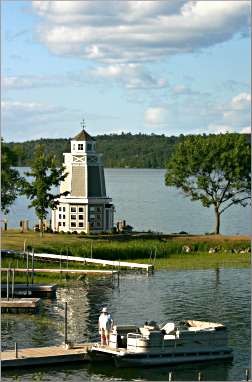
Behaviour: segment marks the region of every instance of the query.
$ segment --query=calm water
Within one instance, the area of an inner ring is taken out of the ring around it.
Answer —
[[[111,283],[111,278],[88,278],[75,284],[69,284],[57,290],[57,300],[43,300],[42,311],[40,315],[2,315],[2,348],[13,348],[16,340],[20,347],[37,346],[45,346],[63,343],[63,304],[67,300],[69,307],[69,337],[75,342],[97,340],[97,321],[100,309],[103,304],[107,304],[117,324],[143,324],[145,320],[153,319],[159,322],[167,320],[197,319],[221,322],[227,325],[229,329],[230,346],[234,349],[234,361],[149,368],[116,369],[109,364],[97,366],[87,364],[55,367],[21,371],[5,371],[2,376],[2,381],[10,381],[19,376],[22,381],[37,380],[39,371],[44,381],[102,381],[106,380],[115,381],[127,380],[148,381],[152,380],[167,381],[169,371],[173,371],[175,381],[196,380],[198,371],[203,372],[204,380],[225,381],[238,381],[244,379],[245,373],[245,368],[249,367],[250,353],[250,269],[220,269],[218,273],[214,270],[176,271],[156,271],[154,275],[148,276],[141,274],[128,274],[121,277],[119,288]]]
[[[177,189],[164,186],[164,178],[165,170],[153,169],[106,169],[105,172],[107,192],[108,196],[112,197],[116,208],[115,221],[124,219],[137,230],[151,230],[166,233],[185,231],[189,233],[203,234],[207,232],[213,232],[215,223],[214,212],[212,208],[205,208],[198,202],[191,202],[189,198],[185,198]],[[251,232],[251,211],[250,207],[245,207],[233,206],[223,214],[221,222],[221,233],[228,235],[244,234],[248,236]],[[33,209],[28,209],[28,202],[25,197],[20,197],[12,207],[8,217],[9,227],[19,227],[19,221],[23,219],[28,219],[31,227],[38,222]]]

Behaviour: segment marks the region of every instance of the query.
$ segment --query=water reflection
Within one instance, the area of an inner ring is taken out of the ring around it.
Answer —
[[[88,277],[84,280],[68,284],[57,290],[57,300],[43,300],[43,306],[39,315],[2,315],[2,343],[4,348],[13,348],[16,340],[20,347],[45,346],[63,343],[64,337],[64,302],[68,301],[68,314],[69,320],[68,327],[69,339],[75,342],[90,341],[98,340],[97,322],[101,307],[106,304],[109,308],[116,323],[123,323],[142,325],[144,321],[153,319],[158,322],[171,320],[194,319],[221,322],[227,325],[229,329],[230,346],[234,348],[234,361],[228,363],[181,365],[177,366],[151,369],[116,369],[111,365],[89,365],[61,368],[43,369],[47,380],[62,381],[70,372],[72,381],[78,380],[79,376],[84,380],[88,379],[133,380],[167,380],[168,372],[172,371],[177,380],[189,380],[194,379],[197,371],[202,371],[205,380],[240,380],[244,378],[245,367],[249,367],[250,337],[250,271],[246,269],[219,269],[219,270],[175,271],[157,271],[151,278],[141,274],[126,274],[121,277],[119,288],[112,284],[111,279],[104,277],[98,279],[94,277]],[[26,381],[33,375],[32,371],[25,375]],[[9,372],[4,372],[5,380],[8,381]]]

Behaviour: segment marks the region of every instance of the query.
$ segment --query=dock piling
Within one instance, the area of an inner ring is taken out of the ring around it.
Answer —
[[[7,301],[9,301],[9,269],[8,267],[7,272],[6,278],[7,290]]]
[[[65,302],[64,311],[64,340],[65,346],[67,346],[68,340],[67,322],[67,302]]]
[[[13,268],[12,271],[12,301],[14,297],[15,280],[15,268]]]
[[[15,357],[17,360],[18,356],[18,345],[16,341],[15,343]]]
[[[203,376],[201,372],[198,372],[198,381],[202,381],[203,380]]]
[[[172,372],[169,372],[168,379],[169,382],[172,381]]]
[[[246,369],[245,372],[245,380],[248,381],[249,381],[249,369]]]
[[[29,255],[27,250],[26,257],[26,273],[27,271],[26,279],[27,291],[27,295],[28,297],[28,293],[29,279]]]
[[[118,266],[118,271],[117,275],[118,275],[117,279],[118,283],[118,287],[119,287],[120,281],[120,261],[119,259]]]
[[[34,247],[32,250],[32,285],[34,282]]]

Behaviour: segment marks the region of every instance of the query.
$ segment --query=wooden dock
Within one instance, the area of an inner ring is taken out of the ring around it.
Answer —
[[[15,311],[15,312],[20,311],[35,311],[38,309],[40,302],[40,298],[8,298],[10,299],[5,298],[1,298],[0,304],[2,313],[4,311],[12,312]]]
[[[106,266],[110,266],[116,268],[123,268],[140,269],[144,270],[148,272],[153,271],[154,267],[152,264],[146,264],[130,262],[120,261],[107,260],[90,258],[79,257],[75,256],[59,255],[53,254],[37,253],[31,254],[33,253],[29,253],[30,256],[33,256],[38,258],[42,258],[50,260],[65,261],[73,261],[82,262],[85,264],[89,264],[87,263]]]
[[[15,284],[13,290],[14,296],[18,296],[22,295],[27,294],[30,296],[47,296],[55,295],[56,293],[57,288],[57,284],[48,285],[42,284]],[[2,296],[6,296],[7,292],[7,284],[2,284],[1,287],[1,294]],[[13,294],[12,293],[12,286],[13,285],[9,284],[9,295]]]
[[[36,272],[43,273],[55,273],[70,274],[70,273],[74,274],[93,275],[113,275],[118,273],[118,271],[112,270],[91,270],[75,269],[49,268],[33,268],[35,269],[28,268],[30,269],[22,268],[15,268],[15,272],[27,273],[33,273],[35,274]],[[11,268],[1,268],[1,272],[5,272],[9,270],[13,271],[12,270]]]
[[[35,348],[18,349],[5,351],[1,352],[1,369],[17,367],[15,368],[38,366],[53,364],[67,363],[78,362],[82,362],[89,361],[89,357],[86,351],[95,344],[89,343],[84,344],[76,345],[72,348],[66,349],[64,345],[59,346],[55,346]]]

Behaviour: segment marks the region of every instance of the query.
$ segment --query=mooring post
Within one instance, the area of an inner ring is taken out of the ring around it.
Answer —
[[[91,260],[93,256],[93,249],[92,240],[91,243],[90,254]]]
[[[172,381],[172,372],[169,372],[168,380],[169,382]]]
[[[248,381],[249,381],[249,369],[246,369],[245,372],[245,380]]]
[[[203,380],[203,376],[201,372],[198,372],[198,381],[202,381]]]
[[[14,293],[15,279],[15,268],[13,268],[12,271],[12,301],[14,297]]]
[[[27,264],[26,275],[26,288],[27,286],[26,290],[27,288],[26,293],[28,297],[29,280],[29,272],[28,274],[29,266],[29,253],[27,250],[26,257],[26,261],[27,259],[26,264],[27,262],[26,266]]]
[[[119,288],[120,278],[120,261],[119,259],[118,266],[118,286]]]
[[[32,285],[34,282],[34,247],[32,250]]]
[[[60,249],[60,272],[61,274],[62,260],[62,249]]]
[[[26,238],[24,241],[24,255],[26,251]]]
[[[65,302],[64,313],[64,342],[66,346],[68,342],[68,340],[67,336],[68,338],[67,325],[67,302]]]
[[[67,270],[68,268],[68,259],[69,249],[67,247]]]
[[[6,280],[7,294],[7,299],[9,302],[9,267],[7,270]]]
[[[16,341],[15,344],[15,358],[18,358],[18,345]]]

